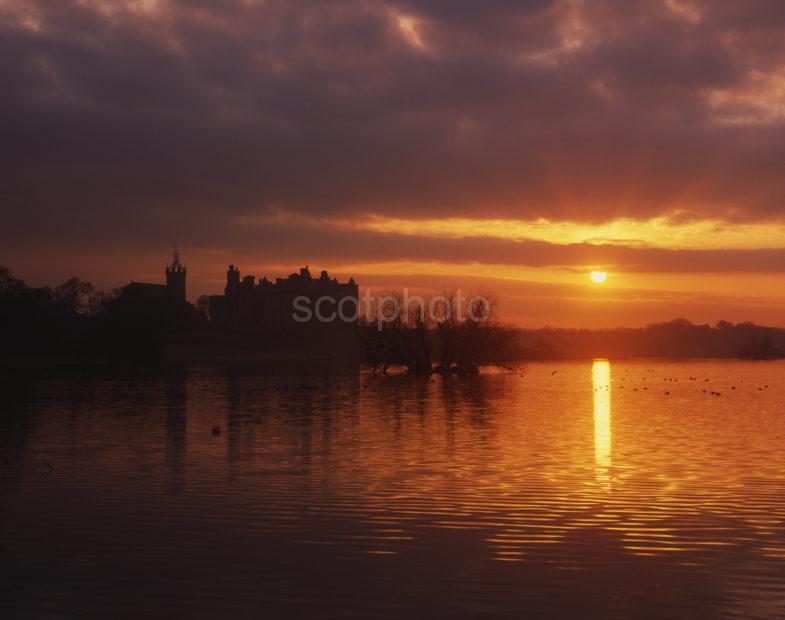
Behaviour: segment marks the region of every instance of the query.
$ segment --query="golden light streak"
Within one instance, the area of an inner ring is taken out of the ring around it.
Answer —
[[[594,437],[595,451],[595,478],[606,490],[610,490],[610,468],[612,464],[611,455],[612,438],[611,423],[611,375],[610,362],[606,360],[594,360],[592,367],[593,398]]]
[[[324,217],[309,217],[283,210],[263,215],[245,215],[235,218],[237,224],[244,227],[294,224],[306,226],[325,226],[340,229],[440,238],[489,237],[517,241],[542,241],[561,245],[580,243],[599,245],[608,244],[669,249],[744,249],[785,248],[785,220],[753,223],[730,223],[720,220],[678,221],[666,216],[647,219],[618,218],[608,222],[593,224],[567,220],[555,221],[542,218],[531,220],[494,218],[490,219],[453,218],[409,219],[371,215],[359,220]]]
[[[358,223],[331,222],[335,225],[386,233],[454,238],[483,236],[514,240],[534,240],[562,244],[576,243],[609,244],[677,249],[747,249],[785,247],[785,222],[747,224],[741,223],[729,224],[719,220],[704,220],[689,222],[675,222],[666,216],[643,220],[621,218],[600,224],[594,224],[565,221],[553,221],[542,218],[535,220],[454,218],[413,220],[397,218],[373,217]]]

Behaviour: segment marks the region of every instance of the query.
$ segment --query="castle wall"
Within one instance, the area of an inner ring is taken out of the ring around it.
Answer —
[[[287,329],[298,328],[308,325],[330,328],[344,327],[348,324],[337,319],[328,323],[319,322],[315,316],[306,324],[295,320],[295,300],[299,297],[308,300],[301,302],[313,311],[319,298],[328,297],[335,301],[323,301],[320,307],[323,316],[328,316],[337,311],[338,302],[344,298],[350,298],[343,306],[344,314],[351,316],[356,315],[359,304],[359,287],[351,280],[347,283],[340,283],[334,278],[330,279],[324,271],[319,278],[312,278],[307,268],[301,269],[299,274],[293,274],[286,278],[277,278],[274,283],[264,279],[257,283],[252,275],[241,279],[239,271],[232,264],[227,273],[227,284],[224,296],[210,296],[210,321],[225,326],[266,329]],[[350,324],[358,323],[356,318]]]

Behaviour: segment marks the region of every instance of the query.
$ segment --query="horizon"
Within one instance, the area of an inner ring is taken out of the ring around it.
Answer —
[[[676,305],[672,299],[668,306],[676,309],[676,313],[667,317],[655,302],[648,300],[641,303],[650,311],[637,313],[637,319],[624,324],[616,322],[617,318],[603,316],[613,294],[662,294],[658,289],[619,289],[603,281],[603,290],[598,292],[598,286],[588,283],[576,287],[586,291],[584,299],[577,302],[573,298],[566,302],[562,296],[565,289],[561,283],[506,280],[501,278],[461,276],[423,276],[419,274],[364,274],[334,270],[326,266],[316,266],[311,273],[318,273],[323,269],[343,282],[353,277],[358,283],[361,297],[369,290],[375,295],[406,289],[413,294],[429,297],[458,289],[474,294],[489,294],[495,297],[495,311],[501,319],[517,328],[535,330],[547,328],[566,329],[589,329],[593,330],[637,328],[684,319],[695,325],[709,325],[713,327],[722,321],[737,324],[750,322],[763,327],[785,328],[785,315],[775,308],[770,314],[753,313],[763,317],[770,316],[770,321],[752,320],[743,306],[730,310],[727,316],[715,316],[716,306],[712,300],[707,301],[701,310],[696,310],[695,302]],[[11,273],[33,287],[53,287],[71,277],[77,277],[107,292],[122,288],[131,282],[163,283],[164,279],[163,265],[158,273],[140,271],[121,283],[108,283],[79,274],[64,277],[58,282],[30,281],[10,268]],[[196,277],[202,292],[194,292],[194,274],[189,263],[180,253],[188,272],[188,300],[193,303],[202,295],[222,295],[226,284],[226,270],[220,278],[205,279]],[[551,308],[566,303],[579,304],[583,302],[594,305],[575,312],[581,319],[558,320],[548,314]],[[243,276],[254,275],[258,282],[263,276],[273,281],[277,278],[285,278],[299,270],[300,266],[292,269],[275,265],[270,272],[249,271],[236,264]],[[531,314],[532,301],[539,305],[539,316],[550,317],[537,324]],[[530,293],[517,296],[511,293],[516,286]],[[539,296],[531,295],[532,287],[541,292]],[[691,292],[681,291],[677,297],[689,296]],[[499,294],[497,290],[506,290],[507,294]],[[625,305],[631,302],[616,301]],[[680,308],[686,313],[677,314]],[[612,281],[614,274],[607,274]],[[515,314],[516,309],[523,314]]]

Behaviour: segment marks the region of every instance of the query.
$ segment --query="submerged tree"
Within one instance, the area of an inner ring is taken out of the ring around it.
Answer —
[[[391,365],[400,365],[405,367],[410,374],[430,374],[433,370],[430,344],[427,332],[429,322],[423,307],[419,307],[412,315],[406,305],[405,297],[398,292],[392,292],[381,299],[376,309],[377,321],[361,330],[359,335],[367,359],[376,370],[380,365],[385,373]]]
[[[493,311],[495,304],[493,298],[489,295],[472,297],[466,309],[466,315],[462,317],[461,300],[454,294],[444,294],[441,313],[436,320],[435,329],[439,364],[436,368],[437,372],[466,374],[478,372],[481,365],[494,365],[508,367],[514,355],[516,329],[499,322]]]
[[[498,322],[493,312],[493,305],[491,296],[475,296],[464,306],[466,299],[458,293],[448,293],[435,297],[427,304],[420,298],[407,299],[397,291],[382,298],[376,310],[377,321],[361,330],[361,339],[367,359],[376,369],[381,366],[383,373],[392,365],[404,366],[409,374],[426,375],[434,373],[476,373],[481,365],[508,365],[513,356],[515,330]]]

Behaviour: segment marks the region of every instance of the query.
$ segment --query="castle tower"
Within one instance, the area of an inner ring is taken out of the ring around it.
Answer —
[[[225,294],[228,296],[233,294],[239,290],[240,284],[240,273],[239,268],[236,268],[234,264],[230,264],[227,273],[227,284],[225,288]]]
[[[166,286],[169,293],[174,299],[186,301],[186,275],[187,271],[185,267],[181,264],[176,246],[171,264],[167,265],[165,270],[166,274]]]

